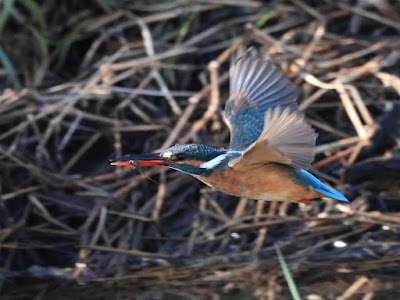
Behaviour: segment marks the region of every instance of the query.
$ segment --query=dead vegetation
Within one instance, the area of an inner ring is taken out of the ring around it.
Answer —
[[[30,17],[19,0],[12,6],[6,23],[1,23],[0,58],[3,65],[0,101],[0,265],[1,299],[52,298],[57,295],[87,299],[116,297],[146,299],[171,295],[175,299],[231,298],[284,299],[289,294],[273,245],[279,245],[302,297],[306,299],[347,299],[398,298],[400,245],[398,241],[400,226],[399,90],[400,6],[399,1],[227,1],[223,0],[193,1],[176,0],[167,2],[93,1],[92,5],[71,1],[58,7],[42,4],[42,15],[35,13],[31,25],[22,28],[21,17]],[[349,197],[351,205],[342,205],[328,199],[304,205],[238,199],[213,191],[186,175],[159,168],[148,169],[145,176],[130,168],[122,169],[109,166],[108,159],[130,153],[143,153],[166,148],[176,143],[202,143],[216,147],[227,147],[229,140],[229,131],[224,121],[222,108],[227,97],[229,55],[242,44],[261,48],[300,88],[299,108],[319,133],[317,159],[311,169],[313,173]]]

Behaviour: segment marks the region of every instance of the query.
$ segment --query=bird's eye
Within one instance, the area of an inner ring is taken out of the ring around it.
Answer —
[[[185,160],[186,156],[185,158],[185,154],[181,153],[177,153],[174,158],[174,160],[180,161]]]

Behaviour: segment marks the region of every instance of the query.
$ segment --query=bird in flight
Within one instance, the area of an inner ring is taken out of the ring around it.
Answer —
[[[231,134],[229,149],[218,149],[199,144],[176,145],[161,152],[126,156],[111,160],[111,165],[122,166],[138,165],[143,166],[167,166],[172,169],[189,174],[213,188],[231,195],[253,199],[276,201],[310,203],[314,198],[329,197],[340,201],[349,202],[343,194],[328,187],[307,171],[314,159],[317,134],[296,110],[297,88],[271,61],[265,60],[255,49],[251,48],[235,61],[230,70],[230,96],[225,105],[225,114]]]

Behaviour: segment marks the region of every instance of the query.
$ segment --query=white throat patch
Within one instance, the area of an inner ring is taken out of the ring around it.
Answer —
[[[202,164],[200,167],[206,169],[212,169],[217,166],[225,159],[228,157],[228,154],[222,154],[220,155],[219,155],[213,159]]]

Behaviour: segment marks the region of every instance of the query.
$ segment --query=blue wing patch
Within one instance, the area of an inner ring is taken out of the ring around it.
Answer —
[[[226,103],[225,108],[225,112],[231,132],[230,150],[244,150],[254,142],[258,138],[262,131],[264,126],[264,115],[267,109],[279,106],[283,108],[291,106],[293,112],[296,108],[297,92],[297,87],[289,81],[279,69],[274,64],[269,61],[265,61],[259,53],[254,49],[249,49],[244,55],[237,59],[230,72],[230,97]]]

